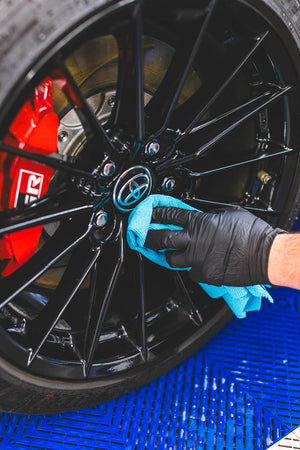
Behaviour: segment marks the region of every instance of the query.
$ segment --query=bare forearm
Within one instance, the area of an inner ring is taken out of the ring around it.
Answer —
[[[291,233],[287,234],[280,234],[275,237],[270,252],[268,266],[268,276],[270,281],[273,285],[282,286],[298,289],[300,289],[300,233]]]

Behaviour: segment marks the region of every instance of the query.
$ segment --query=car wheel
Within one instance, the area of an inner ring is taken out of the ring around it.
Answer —
[[[52,0],[51,4],[37,0],[10,0],[1,4],[0,51],[1,78],[0,91],[0,380],[0,410],[34,414],[58,412],[90,406],[123,394],[161,375],[210,339],[232,316],[223,300],[212,300],[185,274],[158,267],[127,247],[126,230],[128,216],[137,204],[152,193],[171,195],[203,211],[238,204],[274,225],[289,229],[296,217],[299,207],[299,74],[300,12],[298,2],[221,0],[157,1]]]

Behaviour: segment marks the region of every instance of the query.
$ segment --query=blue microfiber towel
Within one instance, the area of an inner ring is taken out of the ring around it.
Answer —
[[[128,220],[127,239],[130,248],[139,252],[151,261],[169,269],[176,270],[188,270],[191,268],[181,269],[175,269],[169,266],[166,260],[164,250],[156,251],[149,249],[144,246],[148,230],[165,228],[174,230],[181,228],[174,225],[156,224],[151,222],[153,208],[159,206],[174,207],[191,210],[196,209],[181,201],[170,196],[158,195],[150,195],[135,208],[131,213]],[[220,287],[199,283],[201,287],[205,290],[210,297],[215,298],[223,297],[226,302],[233,312],[239,318],[245,318],[247,312],[260,310],[262,298],[263,296],[273,303],[272,297],[263,285],[259,285],[244,287],[232,287],[220,286]]]

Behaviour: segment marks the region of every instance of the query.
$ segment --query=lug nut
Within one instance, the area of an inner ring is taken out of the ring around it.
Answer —
[[[148,143],[145,148],[145,153],[149,156],[153,156],[157,154],[160,149],[160,144],[156,141],[155,140]]]
[[[102,227],[106,225],[108,221],[108,215],[106,211],[100,210],[96,215],[94,222],[97,227]]]
[[[103,168],[102,173],[105,177],[108,177],[114,174],[116,169],[116,166],[114,162],[110,161],[109,162],[105,164]]]
[[[107,102],[110,107],[114,107],[115,103],[115,96],[110,96],[107,101]]]
[[[172,191],[175,187],[176,183],[175,179],[172,177],[168,177],[166,178],[165,178],[162,184],[162,188],[167,192],[168,192]]]

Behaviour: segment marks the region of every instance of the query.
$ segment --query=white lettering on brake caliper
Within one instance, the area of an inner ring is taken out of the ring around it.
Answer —
[[[19,172],[19,174],[14,205],[16,207],[27,205],[38,199],[40,197],[43,183],[44,175],[26,170],[22,168]]]

